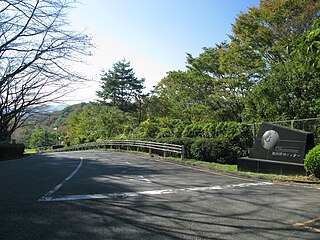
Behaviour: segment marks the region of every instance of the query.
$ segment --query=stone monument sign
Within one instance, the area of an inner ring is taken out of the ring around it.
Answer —
[[[247,158],[238,158],[238,170],[243,171],[248,171],[265,173],[288,174],[306,174],[304,167],[304,158],[307,152],[314,147],[314,137],[313,133],[302,131],[268,123],[261,123],[258,135],[255,140],[252,150]]]

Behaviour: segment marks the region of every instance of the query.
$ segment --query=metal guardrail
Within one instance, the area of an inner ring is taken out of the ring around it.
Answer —
[[[166,157],[167,153],[176,153],[181,155],[182,160],[185,156],[185,149],[183,145],[170,144],[164,143],[144,141],[134,140],[109,140],[105,141],[86,143],[52,150],[55,152],[70,151],[88,150],[91,149],[104,148],[108,148],[112,149],[115,148],[119,148],[129,150],[133,148],[137,151],[143,151],[148,150],[149,154],[152,154],[152,151],[155,150],[163,152],[163,156]]]

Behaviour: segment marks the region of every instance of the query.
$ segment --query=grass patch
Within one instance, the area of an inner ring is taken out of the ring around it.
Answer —
[[[314,176],[305,176],[297,175],[295,176],[285,175],[269,174],[249,172],[238,171],[237,169],[237,165],[222,164],[213,162],[212,163],[208,162],[198,161],[200,160],[187,159],[183,159],[170,157],[169,159],[175,162],[177,162],[183,164],[190,165],[207,169],[231,174],[236,175],[242,177],[255,178],[262,179],[270,181],[283,182],[291,181],[298,182],[304,182],[308,183],[309,182],[313,183],[320,184],[320,179],[319,179]]]
[[[226,171],[233,172],[237,172],[237,166],[235,165],[225,164],[221,164],[213,162],[206,162],[192,159],[188,159],[174,158],[170,157],[169,159],[173,160],[180,163],[184,163],[190,165],[212,169]]]
[[[25,149],[24,154],[32,154],[36,153],[36,149]]]

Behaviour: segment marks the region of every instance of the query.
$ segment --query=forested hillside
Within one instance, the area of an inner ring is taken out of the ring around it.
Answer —
[[[67,106],[61,110],[55,111],[51,111],[51,108],[47,107],[43,109],[39,109],[37,114],[30,116],[28,120],[24,125],[24,126],[15,131],[13,138],[17,141],[23,143],[27,146],[32,148],[42,146],[48,146],[56,144],[56,135],[58,134],[60,138],[63,138],[64,131],[63,131],[66,119],[72,114],[78,114],[82,112],[84,108],[87,104],[85,103],[78,104]],[[48,136],[51,136],[49,140]],[[47,135],[47,137],[44,136]]]
[[[240,156],[245,155],[251,143],[251,128],[248,123],[320,117],[320,101],[319,97],[320,87],[320,1],[310,0],[261,0],[259,7],[252,7],[246,12],[239,14],[232,27],[232,33],[226,41],[216,45],[204,47],[199,56],[186,55],[186,71],[169,71],[150,93],[144,95],[144,79],[136,77],[129,61],[125,60],[118,61],[109,69],[101,73],[101,89],[96,92],[101,101],[71,106],[63,110],[32,119],[24,129],[31,136],[27,143],[32,147],[45,144],[49,145],[57,142],[69,145],[115,138],[130,139],[148,139],[187,144],[193,147],[193,157],[210,159],[220,148],[221,154]],[[45,140],[51,139],[51,142],[41,142],[38,138]],[[24,135],[23,131],[15,135]],[[205,156],[209,152],[213,155]]]

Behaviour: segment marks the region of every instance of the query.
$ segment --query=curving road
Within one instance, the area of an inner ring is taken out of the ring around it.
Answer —
[[[289,184],[280,184],[250,179],[239,178],[192,168],[141,155],[108,151],[84,151],[76,152],[37,154],[27,159],[0,162],[0,239],[168,239],[320,239],[320,188],[316,186],[309,186]]]

